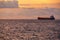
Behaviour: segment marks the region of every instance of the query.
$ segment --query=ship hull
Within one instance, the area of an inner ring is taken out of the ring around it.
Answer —
[[[38,18],[38,20],[55,20],[55,18]]]

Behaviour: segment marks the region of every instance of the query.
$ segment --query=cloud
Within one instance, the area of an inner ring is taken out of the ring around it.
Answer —
[[[18,2],[16,1],[10,1],[4,2],[6,1],[0,1],[0,8],[18,8],[19,6],[18,7]]]

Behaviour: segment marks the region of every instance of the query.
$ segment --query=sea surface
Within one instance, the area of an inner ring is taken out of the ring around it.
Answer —
[[[60,20],[44,20],[30,19],[0,19],[0,40],[60,40]]]

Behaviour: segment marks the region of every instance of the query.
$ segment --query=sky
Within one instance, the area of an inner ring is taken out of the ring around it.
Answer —
[[[56,3],[60,3],[60,0],[29,0],[31,1],[27,0],[19,0],[20,4],[45,4]]]
[[[60,8],[60,0],[29,0],[31,1],[27,0],[19,0],[18,5],[19,3],[19,7],[30,8],[40,8],[49,7],[56,8]]]

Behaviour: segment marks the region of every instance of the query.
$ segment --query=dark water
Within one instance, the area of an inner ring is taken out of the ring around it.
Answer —
[[[60,20],[34,20],[30,19],[32,20],[0,20],[0,40],[60,40]]]

